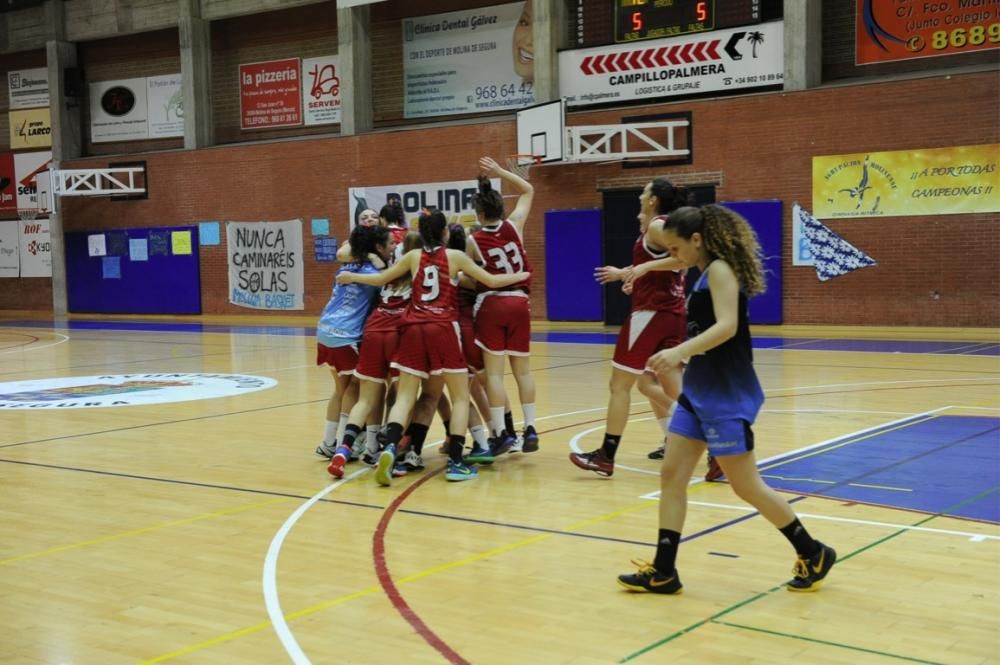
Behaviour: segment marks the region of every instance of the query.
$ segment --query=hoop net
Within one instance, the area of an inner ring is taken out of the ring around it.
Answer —
[[[529,180],[530,168],[532,165],[536,165],[542,162],[543,157],[539,155],[527,154],[512,154],[505,159],[509,170],[525,180]]]
[[[17,212],[19,217],[21,221],[29,221],[33,220],[38,216],[39,210],[37,206],[33,207],[18,208]]]

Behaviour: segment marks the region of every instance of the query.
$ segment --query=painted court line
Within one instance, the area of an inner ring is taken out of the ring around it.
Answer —
[[[53,332],[52,334],[62,338],[62,339],[53,341],[51,343],[35,345],[34,344],[22,347],[0,351],[0,354],[34,351],[52,347],[69,341],[70,337],[62,334]]]

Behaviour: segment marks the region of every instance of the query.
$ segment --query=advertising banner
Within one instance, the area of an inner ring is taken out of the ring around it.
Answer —
[[[244,64],[239,65],[239,72],[241,129],[264,129],[280,127],[297,126],[302,124],[302,95],[299,57],[273,61]]]
[[[48,71],[46,67],[32,69],[10,70],[8,74],[9,110],[41,107],[46,107],[50,105],[49,98]]]
[[[1000,212],[1000,172],[996,169],[1000,156],[1000,144],[981,145],[812,157],[813,213],[816,218],[916,216],[992,212]]]
[[[19,222],[19,248],[21,277],[52,277],[50,232],[48,219],[38,219]]]
[[[10,135],[10,147],[15,150],[46,148],[51,146],[51,120],[49,108],[36,108],[27,110],[9,111]]]
[[[17,207],[17,198],[18,184],[15,167],[14,158],[14,154],[10,152],[2,152],[0,155],[0,211],[10,213],[16,211]]]
[[[410,118],[495,111],[520,108],[534,103],[533,85],[534,71],[531,1],[403,19],[404,117]]]
[[[135,78],[124,80],[95,82],[89,85],[90,95],[91,137],[92,142],[109,142],[148,139],[147,94],[146,78]]]
[[[303,59],[302,64],[303,84],[302,88],[303,98],[302,105],[305,126],[339,123],[341,99],[340,82],[340,74],[337,55]]]
[[[38,208],[36,176],[49,168],[52,157],[52,151],[40,151],[15,153],[13,157],[16,187],[16,208]]]
[[[965,53],[1000,48],[1000,3],[988,0],[937,0],[932,2],[921,0],[856,0],[856,64],[860,65]]]
[[[181,73],[147,78],[148,122],[148,138],[182,137],[184,133],[182,78]]]
[[[634,100],[651,100],[698,93],[735,90],[782,84],[784,71],[783,22],[777,21],[737,29],[721,30],[663,39],[559,52],[559,86],[568,106],[574,106]]]
[[[400,201],[406,217],[408,227],[415,229],[421,212],[424,208],[441,210],[448,217],[449,223],[461,223],[467,226],[477,221],[471,197],[478,192],[478,182],[474,180],[460,181],[349,188],[349,214],[352,229],[356,224],[358,217],[363,210],[371,209],[377,212],[392,199]],[[500,178],[492,178],[491,182],[493,189],[500,191]]]
[[[253,223],[231,222],[226,224],[229,283],[229,302],[242,307],[266,310],[304,310],[304,293],[302,225],[301,219],[281,222],[261,222]]]
[[[0,225],[0,278],[16,278],[20,276],[19,245],[19,221],[2,221]]]

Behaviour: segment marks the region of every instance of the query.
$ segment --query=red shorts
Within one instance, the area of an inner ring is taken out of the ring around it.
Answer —
[[[530,352],[530,302],[527,296],[520,291],[517,295],[481,295],[477,301],[475,321],[475,332],[476,344],[489,353],[504,355],[528,356]]]
[[[477,346],[475,337],[474,322],[471,317],[467,318],[460,314],[459,324],[462,340],[462,347],[463,353],[466,363],[471,371],[478,372],[484,370],[484,363],[481,349]]]
[[[354,373],[360,379],[384,383],[389,374],[397,372],[389,367],[398,346],[399,338],[399,330],[391,331],[384,331],[366,332],[361,343],[358,361]]]
[[[328,365],[334,368],[338,374],[344,375],[353,373],[358,361],[358,349],[356,345],[352,345],[337,347],[329,347],[317,342],[317,365]]]
[[[401,328],[399,344],[391,365],[400,371],[416,375],[423,378],[444,373],[467,373],[466,363],[462,352],[458,322],[412,323]]]
[[[642,374],[650,357],[658,351],[676,346],[685,341],[687,332],[686,318],[682,315],[661,311],[640,311],[632,312],[621,329],[617,341],[612,363],[614,367],[636,374]]]

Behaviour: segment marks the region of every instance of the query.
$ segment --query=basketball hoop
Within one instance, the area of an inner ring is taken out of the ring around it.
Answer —
[[[543,158],[541,155],[525,154],[514,154],[507,157],[506,162],[509,170],[525,180],[529,180],[530,166],[542,163]]]
[[[20,220],[25,222],[34,220],[37,216],[39,212],[39,210],[37,206],[33,207],[18,208],[17,210]]]

